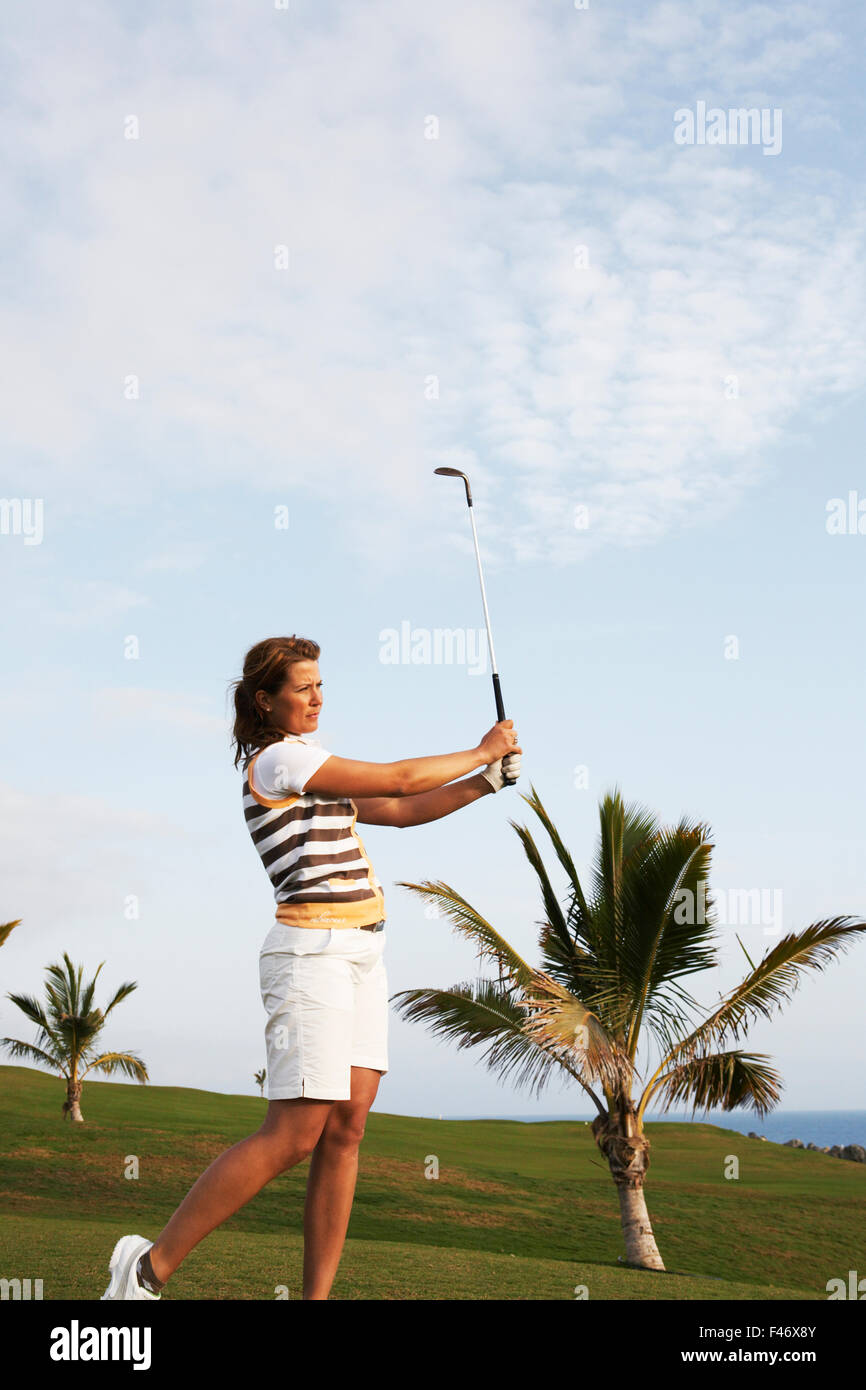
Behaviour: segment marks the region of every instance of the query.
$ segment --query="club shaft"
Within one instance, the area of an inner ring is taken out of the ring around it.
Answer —
[[[473,510],[470,506],[469,511],[479,576],[484,614],[491,661],[491,666],[494,676],[497,672],[495,656],[483,575],[476,528],[474,520]]]
[[[492,677],[497,715],[497,719],[500,723],[506,719],[499,677],[497,669],[480,554],[474,516],[472,497],[468,478],[462,471],[445,467],[434,469],[437,474],[461,477],[464,483],[472,530],[478,571],[492,671]],[[505,785],[513,785],[517,779],[513,777],[505,777]]]
[[[498,721],[506,719],[499,678],[497,670],[488,608],[476,528],[474,520],[474,510],[470,503],[469,509],[481,590],[483,608],[490,654],[494,692]]]

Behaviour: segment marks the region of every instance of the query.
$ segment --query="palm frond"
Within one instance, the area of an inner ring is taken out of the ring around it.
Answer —
[[[641,855],[623,872],[622,893],[624,907],[621,958],[623,985],[631,994],[629,1052],[634,1055],[644,1012],[652,1007],[654,991],[676,978],[712,968],[716,964],[715,927],[711,903],[702,920],[681,902],[684,896],[693,909],[699,885],[707,883],[711,848],[704,825],[692,826],[683,821],[675,829],[659,831]]]
[[[0,1039],[0,1045],[8,1050],[11,1057],[31,1060],[41,1062],[52,1070],[60,1072],[65,1076],[68,1074],[61,1060],[44,1051],[35,1045],[9,1038]]]
[[[530,782],[531,796],[521,796],[541,821],[553,845],[557,858],[564,869],[572,886],[572,905],[577,908],[581,918],[587,923],[591,922],[589,907],[572,858],[565,846],[549,815],[546,811],[534,786]],[[510,821],[511,825],[517,830],[520,830],[515,821]]]
[[[50,1029],[49,1021],[39,1000],[32,996],[14,993],[8,993],[6,997],[12,1001],[30,1020],[46,1032]]]
[[[102,1012],[103,1018],[107,1018],[114,1007],[120,1002],[131,994],[138,986],[136,982],[128,981],[119,986],[109,1003]]]
[[[64,1059],[65,1051],[63,1041],[57,1029],[47,1017],[40,1002],[35,997],[10,993],[6,996],[21,1010],[30,1021],[37,1025],[38,1031],[34,1045],[39,1049],[46,1049],[48,1055],[53,1055],[59,1060]]]
[[[696,1026],[696,1018],[706,1012],[695,998],[688,993],[677,980],[659,987],[654,993],[651,1006],[644,1017],[644,1027],[651,1037],[659,1056],[666,1056],[685,1034]]]
[[[92,1070],[98,1070],[110,1075],[119,1070],[123,1074],[133,1079],[143,1083],[149,1079],[146,1066],[136,1054],[126,1052],[122,1053],[109,1052],[103,1054],[91,1061],[81,1073],[81,1080]]]
[[[714,1012],[686,1038],[677,1043],[662,1063],[693,1057],[706,1045],[722,1043],[729,1033],[735,1040],[760,1016],[768,1018],[794,995],[805,970],[822,970],[835,959],[838,951],[846,949],[854,937],[866,931],[866,922],[849,916],[838,916],[811,924],[799,933],[787,935],[768,951],[753,971],[734,989]]]
[[[658,1078],[645,1092],[638,1107],[638,1115],[642,1117],[651,1099],[662,1103],[657,1107],[664,1113],[677,1101],[693,1102],[693,1110],[715,1108],[730,1111],[740,1107],[751,1108],[759,1115],[764,1116],[780,1099],[782,1084],[781,1076],[770,1064],[767,1056],[732,1050],[693,1058],[679,1064]]]
[[[621,905],[620,889],[625,810],[618,791],[613,795],[606,795],[601,804],[599,813],[600,829],[598,859],[593,874],[595,895],[598,907],[604,907],[607,927],[605,935],[617,964],[619,957],[618,947],[621,927]]]
[[[623,803],[619,787],[615,785],[610,804],[617,802],[623,805],[622,860],[623,872],[627,871],[636,858],[641,857],[644,847],[653,841],[660,832],[658,821],[655,815],[637,802]]]
[[[64,967],[55,962],[46,967],[46,974],[49,978],[46,988],[47,995],[58,1008],[77,1009],[82,969],[79,965],[77,972],[67,953],[63,954]]]
[[[103,961],[99,966],[92,978],[87,985],[83,995],[80,1000],[77,1011],[82,1015],[87,1015],[92,1011],[93,1005],[93,999],[97,980],[105,962]],[[79,970],[79,978],[80,980],[81,967]]]
[[[485,1060],[487,1067],[503,1081],[516,1071],[513,1083],[517,1088],[526,1085],[535,1086],[537,1097],[550,1077],[564,1067],[590,1096],[599,1112],[603,1113],[603,1106],[569,1058],[558,1058],[534,1041],[525,1031],[523,1011],[510,994],[500,989],[495,981],[461,982],[447,989],[418,989],[402,991],[391,997],[406,1020],[427,1022],[434,1034],[455,1041],[460,1049],[482,1045],[486,1046]]]
[[[0,946],[2,946],[8,938],[12,931],[24,919],[16,919],[0,925]]]
[[[520,839],[526,856],[540,883],[542,900],[547,916],[547,926],[557,939],[564,954],[571,955],[573,943],[564,912],[555,893],[546,869],[534,840],[527,829],[512,821],[511,824]]]
[[[602,923],[596,920],[596,906],[586,898],[571,856],[568,852],[533,786],[532,796],[523,798],[540,819],[568,876],[571,886],[570,900],[565,913],[558,903],[535,841],[526,828],[514,821],[510,822],[518,835],[542,885],[542,896],[549,920],[540,924],[541,969],[584,1001],[604,1025],[611,1038],[620,1034],[613,1008],[620,1002],[621,988],[619,971],[614,962],[614,953],[606,950]]]
[[[597,991],[603,988],[604,978],[594,953],[583,949],[576,944],[563,945],[561,935],[550,927],[549,923],[543,921],[535,923],[539,928],[539,939],[540,967],[587,1002],[593,1009]]]
[[[637,802],[625,803],[617,785],[612,792],[606,794],[599,805],[600,838],[597,863],[594,872],[594,897],[614,903],[618,900],[620,878],[624,868],[628,866],[647,843],[651,842],[658,832],[657,818]]]
[[[703,921],[687,905],[688,897],[695,904],[699,887],[708,883],[712,847],[705,824],[691,825],[684,821],[675,827],[660,831],[623,873],[624,920],[628,928],[624,935],[621,954],[624,976],[637,979],[641,996],[657,982],[709,969],[716,964],[714,900],[707,894]]]
[[[617,1087],[630,1084],[633,1068],[626,1054],[607,1033],[597,1016],[567,988],[543,972],[535,970],[532,981],[520,1003],[527,1013],[524,1031],[554,1056],[573,1059],[581,1073],[605,1087]]]
[[[490,958],[498,962],[515,986],[525,986],[533,976],[531,968],[499,933],[455,890],[442,881],[424,881],[419,884],[399,880],[396,884],[415,892],[437,904],[451,921],[456,930],[479,948],[479,956]]]

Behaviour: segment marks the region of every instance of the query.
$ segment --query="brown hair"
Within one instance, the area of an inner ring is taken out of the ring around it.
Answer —
[[[270,638],[259,642],[249,649],[244,659],[242,677],[233,682],[235,716],[232,742],[236,748],[234,766],[255,750],[284,738],[284,731],[275,727],[256,704],[255,695],[258,689],[275,696],[288,679],[290,666],[297,661],[317,660],[321,650],[317,642],[294,635],[287,637]]]

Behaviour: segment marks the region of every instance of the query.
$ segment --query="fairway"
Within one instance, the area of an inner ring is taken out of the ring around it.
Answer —
[[[590,1299],[715,1300],[827,1299],[826,1282],[861,1264],[866,1166],[753,1140],[709,1124],[651,1124],[646,1128],[653,1144],[646,1201],[667,1274],[624,1269],[617,1261],[624,1251],[615,1187],[585,1124],[577,1122],[438,1121],[371,1112],[361,1150],[358,1186],[344,1254],[331,1296],[335,1299],[463,1300],[572,1300],[583,1285]],[[44,1299],[97,1300],[105,1288],[110,1251],[119,1235],[133,1232],[153,1238],[200,1173],[222,1150],[255,1130],[265,1115],[265,1100],[189,1089],[87,1081],[82,1100],[84,1126],[62,1121],[63,1082],[30,1068],[0,1066],[0,1212],[2,1216],[2,1276],[42,1279]],[[191,1253],[164,1293],[166,1300],[300,1298],[305,1162],[277,1179]],[[728,1155],[739,1157],[739,1179],[724,1178]],[[138,1177],[124,1177],[137,1159]],[[427,1178],[436,1160],[439,1177]]]

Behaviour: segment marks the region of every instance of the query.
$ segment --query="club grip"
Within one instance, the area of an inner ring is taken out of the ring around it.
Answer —
[[[497,714],[497,721],[504,721],[506,717],[504,707],[498,673],[494,672],[492,676],[496,706]],[[505,777],[505,785],[514,785],[517,779]]]
[[[494,672],[492,676],[496,706],[498,723],[506,718],[499,679],[498,673]]]

